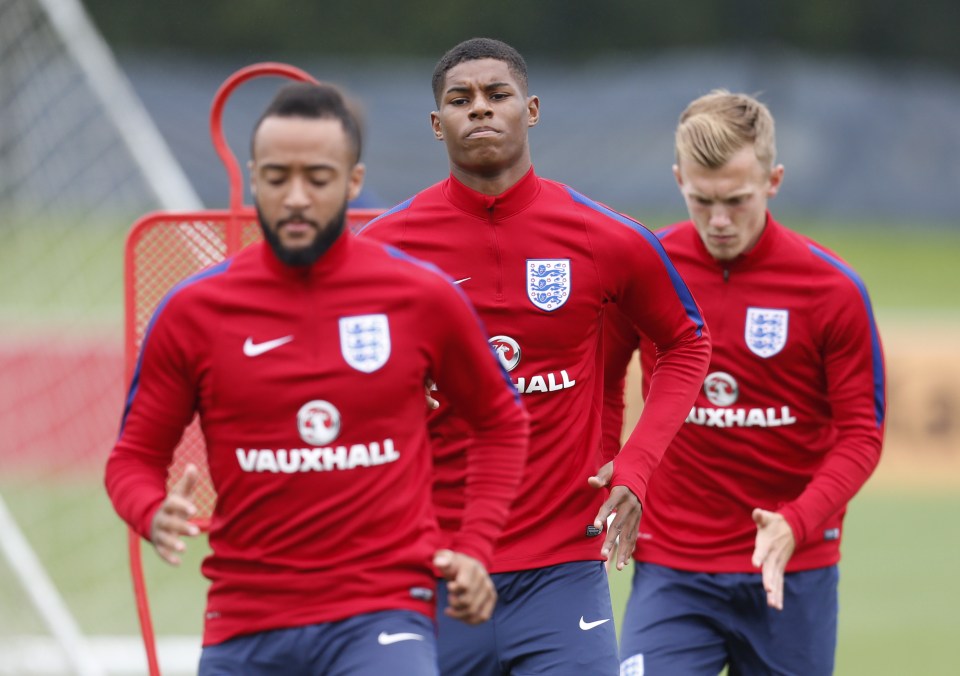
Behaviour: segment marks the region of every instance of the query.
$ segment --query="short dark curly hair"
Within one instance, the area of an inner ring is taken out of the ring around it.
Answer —
[[[440,105],[445,78],[449,70],[463,62],[484,59],[494,59],[506,63],[510,72],[517,80],[525,96],[528,92],[528,86],[527,67],[525,61],[519,52],[509,45],[499,40],[488,38],[472,38],[457,45],[448,51],[439,61],[435,67],[432,78],[432,86],[436,104]]]
[[[297,117],[311,119],[334,119],[340,121],[348,140],[355,151],[355,161],[359,162],[362,149],[362,136],[361,127],[354,110],[338,87],[325,83],[318,84],[298,82],[282,86],[255,124],[251,138],[251,158],[253,154],[252,143],[261,124],[267,117]]]

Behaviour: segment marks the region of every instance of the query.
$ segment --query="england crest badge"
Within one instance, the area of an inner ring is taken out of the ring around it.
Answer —
[[[547,311],[553,311],[564,305],[569,298],[571,287],[571,267],[569,259],[526,259],[526,278],[528,297],[537,308]]]
[[[382,367],[390,357],[391,347],[388,319],[385,314],[366,315],[343,317],[339,318],[339,325],[341,352],[348,365],[360,372],[371,373]]]
[[[748,347],[752,352],[763,358],[768,358],[780,352],[785,346],[788,333],[788,327],[789,311],[782,309],[756,308],[748,308],[745,329],[745,340]]]

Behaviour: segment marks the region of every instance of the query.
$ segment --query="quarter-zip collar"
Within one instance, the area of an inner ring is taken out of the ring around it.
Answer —
[[[499,195],[486,195],[470,188],[451,175],[442,184],[443,195],[455,206],[466,213],[483,219],[504,220],[524,210],[536,199],[541,189],[540,182],[532,166],[527,173],[515,184]]]
[[[775,221],[767,210],[765,226],[756,244],[748,251],[740,254],[732,260],[721,261],[716,259],[711,255],[694,227],[694,234],[697,250],[702,257],[718,269],[723,271],[725,280],[729,275],[730,271],[743,271],[759,265],[766,259],[780,237],[782,226]]]

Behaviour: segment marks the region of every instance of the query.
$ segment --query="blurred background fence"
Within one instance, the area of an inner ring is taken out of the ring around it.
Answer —
[[[83,669],[49,638],[76,630],[104,673],[144,673],[125,552],[125,532],[103,494],[101,472],[118,427],[125,387],[122,377],[122,249],[125,233],[138,215],[158,208],[226,207],[228,180],[209,142],[208,111],[215,90],[230,73],[257,60],[283,60],[347,88],[364,108],[368,185],[357,205],[386,208],[447,174],[445,153],[429,132],[430,72],[444,50],[468,36],[489,35],[510,41],[528,56],[531,90],[541,97],[543,120],[531,134],[537,170],[658,228],[684,215],[671,172],[674,122],[687,101],[718,86],[761,95],[778,120],[779,159],[787,166],[786,185],[771,206],[782,221],[830,245],[857,268],[871,290],[885,344],[889,371],[887,447],[879,471],[852,505],[844,552],[839,673],[955,673],[960,629],[952,614],[960,599],[953,573],[960,568],[960,311],[960,122],[960,44],[953,35],[960,21],[957,3],[809,2],[790,7],[752,1],[668,3],[489,2],[480,13],[468,3],[265,3],[247,0],[142,4],[105,0],[0,0],[0,497],[57,597],[67,628],[42,607],[10,557],[16,534],[0,527],[0,674],[61,673]],[[196,571],[205,543],[199,542],[182,570],[168,570],[145,551],[158,632],[166,638],[168,671],[193,671],[205,586]],[[225,112],[226,138],[245,162],[250,127],[277,83],[267,81],[242,87]],[[613,587],[622,600],[623,577]]]

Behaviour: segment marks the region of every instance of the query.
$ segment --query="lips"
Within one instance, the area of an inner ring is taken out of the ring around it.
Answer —
[[[472,130],[467,134],[467,138],[474,138],[491,136],[496,135],[500,133],[499,131],[493,128],[489,127],[479,127]]]
[[[314,237],[318,230],[315,224],[310,221],[288,220],[278,224],[278,234],[286,241],[295,241],[304,240]]]
[[[302,219],[286,219],[280,221],[278,224],[278,228],[284,228],[296,231],[301,231],[309,229],[317,229],[317,224],[310,220]]]

